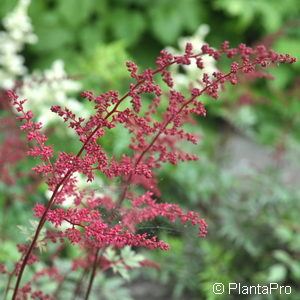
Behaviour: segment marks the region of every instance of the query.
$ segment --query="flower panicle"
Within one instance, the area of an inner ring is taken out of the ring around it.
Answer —
[[[122,96],[116,91],[108,91],[97,96],[91,91],[85,91],[80,96],[94,103],[94,114],[87,118],[79,117],[69,109],[57,105],[52,107],[51,111],[61,117],[75,132],[82,147],[75,153],[58,152],[55,156],[52,146],[46,145],[47,137],[42,131],[42,124],[33,121],[34,116],[31,111],[25,111],[23,105],[28,100],[20,100],[14,91],[7,91],[7,96],[20,115],[16,118],[22,121],[21,130],[27,132],[26,138],[31,146],[27,154],[43,160],[34,170],[45,177],[51,193],[48,205],[36,204],[34,208],[34,216],[40,218],[40,222],[30,246],[19,247],[24,259],[17,263],[16,271],[18,278],[15,290],[16,295],[25,266],[36,261],[33,253],[36,249],[35,245],[45,223],[51,223],[55,229],[46,233],[45,242],[55,242],[66,238],[73,244],[79,245],[89,253],[112,246],[118,248],[129,246],[168,250],[169,246],[155,236],[150,237],[145,233],[136,233],[136,228],[140,223],[164,216],[171,222],[178,220],[182,223],[190,223],[198,228],[200,238],[207,235],[207,223],[198,213],[191,211],[185,212],[176,204],[158,202],[157,197],[163,198],[158,187],[157,171],[165,163],[176,165],[180,162],[197,160],[198,156],[184,151],[182,145],[183,140],[196,145],[201,136],[186,129],[185,124],[195,124],[195,117],[205,117],[207,113],[203,103],[198,99],[203,95],[207,95],[217,100],[226,83],[237,85],[240,74],[262,77],[262,70],[272,64],[293,64],[297,59],[287,54],[279,54],[262,46],[252,48],[242,44],[235,48],[231,48],[226,40],[218,51],[207,44],[202,45],[201,49],[194,49],[191,43],[187,44],[183,55],[174,55],[163,49],[156,61],[156,69],[147,69],[141,72],[135,63],[131,62],[126,63],[132,81],[126,94]],[[198,85],[191,83],[187,93],[176,90],[170,67],[174,65],[188,66],[194,64],[204,73],[198,80]],[[106,152],[101,143],[108,131],[121,126],[128,131],[128,151],[120,156]],[[97,172],[106,176],[109,182],[119,182],[118,192],[99,195],[93,191],[79,188],[78,174],[82,174],[88,183],[94,181]],[[233,60],[227,72],[215,71],[211,73],[205,70],[204,56],[208,56],[217,61],[225,57]],[[137,194],[143,188],[145,193]],[[2,267],[0,272],[6,272]]]

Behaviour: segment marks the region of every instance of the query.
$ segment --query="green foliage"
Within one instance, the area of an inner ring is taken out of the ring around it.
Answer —
[[[257,0],[213,0],[215,9],[220,9],[232,16],[237,18],[238,22],[237,25],[240,30],[244,30],[251,25],[254,21],[260,23],[263,27],[266,32],[274,32],[283,25],[286,18],[290,19],[291,18],[296,17],[299,12],[299,6],[297,0],[287,0],[282,6],[282,1],[276,0],[263,0],[265,1]]]
[[[64,1],[58,1],[57,4],[57,11],[59,16],[64,20],[66,24],[75,30],[80,27],[83,22],[93,13],[96,5],[95,6],[95,1],[91,0],[80,1],[76,0],[66,0]]]
[[[191,31],[195,31],[201,19],[201,3],[193,0],[178,1],[176,5],[171,1],[167,0],[158,0],[153,2],[149,11],[151,22],[152,30],[154,34],[162,43],[167,44],[173,44],[180,35],[186,30]],[[177,13],[180,11],[180,14]]]
[[[116,0],[112,1],[80,0],[68,0],[64,1],[54,0],[52,1],[33,1],[30,7],[30,15],[39,40],[37,44],[30,46],[26,52],[29,68],[47,68],[56,58],[62,58],[65,62],[68,71],[75,75],[82,74],[89,67],[89,73],[96,73],[95,68],[90,68],[92,62],[96,62],[96,69],[102,65],[102,74],[88,78],[84,83],[89,87],[102,84],[100,76],[116,73],[107,71],[106,64],[102,64],[105,57],[116,58],[116,66],[120,66],[117,62],[128,53],[134,56],[147,67],[163,46],[175,45],[181,36],[193,34],[201,24],[206,23],[214,30],[210,40],[215,47],[225,39],[234,43],[242,41],[247,42],[252,42],[262,37],[267,33],[277,31],[290,20],[296,19],[299,12],[299,7],[296,0],[288,0],[283,7],[280,1],[266,1],[216,0],[208,2],[193,0],[183,0],[177,1],[175,6],[173,0],[152,0],[132,1]],[[300,40],[294,31],[294,40],[282,44],[284,48],[289,45],[292,53],[296,50],[295,46]],[[14,1],[5,1],[0,6],[0,11],[7,12]],[[123,47],[122,51],[115,52],[117,43]],[[113,82],[118,82],[118,75]],[[85,66],[82,71],[82,60]],[[227,13],[222,15],[220,11]],[[245,40],[245,32],[248,32]],[[256,36],[250,36],[254,32]]]
[[[79,73],[84,75],[83,80],[85,89],[90,89],[97,90],[94,92],[100,92],[99,87],[106,90],[111,89],[116,89],[120,90],[124,89],[125,84],[128,80],[128,73],[124,63],[131,59],[125,49],[125,44],[123,41],[119,41],[108,44],[98,44],[93,48],[88,50],[85,56],[78,58]],[[113,72],[109,72],[108,70],[113,70]]]
[[[133,299],[130,294],[130,289],[129,289],[123,284],[125,283],[123,279],[119,277],[105,277],[102,273],[97,276],[98,287],[100,288],[96,288],[96,291],[93,291],[91,299],[95,299],[95,300],[100,298],[99,295],[101,295],[101,299],[108,300],[122,299],[127,300],[133,300]]]
[[[203,259],[205,264],[205,268],[199,273],[200,288],[204,295],[205,295],[205,299],[211,300],[220,299],[226,299],[228,295],[215,295],[212,290],[213,283],[223,283],[226,287],[229,282],[234,282],[232,271],[232,266],[235,253],[230,249],[223,248],[219,243],[215,243],[209,240],[201,242],[201,246],[203,250]]]
[[[169,237],[173,230],[168,231],[168,236],[163,234],[161,238],[168,242],[171,247],[171,251],[159,253],[153,252],[151,254],[152,259],[157,262],[162,266],[162,270],[155,270],[151,269],[147,271],[154,281],[158,278],[161,283],[165,285],[169,284],[172,288],[171,291],[172,299],[182,299],[184,294],[189,294],[190,291],[194,291],[193,295],[195,296],[195,290],[199,289],[199,282],[197,279],[199,268],[203,267],[200,256],[201,250],[199,241],[188,237],[194,234],[190,232],[182,238],[182,236],[178,237]],[[166,227],[162,227],[162,232]],[[186,244],[188,240],[189,244]]]
[[[37,220],[29,220],[30,226],[17,225],[18,229],[20,230],[22,235],[25,237],[25,241],[27,242],[32,240],[37,227],[39,223]],[[43,229],[40,234],[36,243],[36,245],[38,248],[40,252],[44,252],[47,250],[46,235],[46,231],[43,227]]]
[[[9,261],[15,261],[19,259],[19,254],[16,248],[15,241],[11,240],[6,240],[8,241],[2,242],[2,245],[0,249],[0,262],[3,263]]]
[[[16,5],[18,1],[19,0],[3,0],[1,1],[0,10],[0,18],[2,18],[8,14],[10,12],[11,12]]]
[[[125,40],[129,44],[136,44],[141,35],[144,31],[146,26],[146,22],[142,13],[138,11],[134,11],[126,10],[122,8],[117,8],[112,11],[109,18],[107,21],[107,26],[111,29],[113,36],[116,40]]]
[[[129,246],[125,246],[125,247],[121,249],[119,254],[118,255],[117,250],[110,247],[107,248],[104,254],[104,256],[110,263],[110,265],[114,273],[119,273],[124,279],[129,280],[130,278],[129,268],[139,268],[140,266],[140,262],[144,260],[144,256],[133,251],[131,249]]]

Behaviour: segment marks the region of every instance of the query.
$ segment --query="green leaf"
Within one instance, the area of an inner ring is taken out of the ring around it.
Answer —
[[[1,0],[0,11],[0,16],[1,18],[5,16],[12,11],[13,11],[13,10],[16,6],[18,2],[18,0]]]
[[[298,9],[294,6],[296,6],[296,0],[286,0],[283,6],[281,1],[271,0],[250,0],[252,1],[244,0],[214,0],[213,4],[216,9],[220,9],[230,15],[238,18],[239,26],[244,30],[248,27],[250,27],[254,21],[260,23],[266,32],[273,32],[277,30],[282,26],[283,22],[289,15],[294,14]]]
[[[270,81],[267,83],[271,86],[272,86],[277,89],[284,89],[287,85],[292,79],[293,76],[291,66],[289,65],[283,65],[279,67],[272,70],[272,76],[276,77],[274,78],[275,79]]]
[[[88,51],[84,57],[79,57],[78,62],[80,69],[80,73],[87,74],[87,78],[89,86],[84,88],[96,89],[94,88],[97,86],[102,89],[105,88],[106,90],[110,88],[115,89],[120,89],[124,86],[124,82],[128,77],[128,73],[126,67],[124,66],[124,62],[130,59],[125,49],[124,41],[119,41],[114,43],[106,44],[98,44],[91,48],[86,50]],[[126,139],[121,139],[119,144],[117,145],[126,143]],[[109,147],[113,146],[109,141],[111,139],[108,139]],[[106,143],[107,139],[106,139],[102,142]],[[115,136],[115,132],[111,134]]]
[[[275,32],[282,24],[282,16],[279,12],[278,14],[278,8],[277,8],[274,6],[269,5],[265,5],[265,9],[262,9],[261,10],[261,18],[263,26],[265,27],[267,32]],[[263,4],[262,7],[263,8]]]
[[[152,7],[149,12],[151,19],[152,30],[154,34],[159,40],[165,44],[173,44],[179,36],[182,30],[183,25],[181,17],[178,13],[178,7],[171,1],[162,0],[154,2]]]
[[[135,5],[133,6],[143,7],[151,5],[151,3],[154,1],[144,0],[137,0],[139,1],[133,0],[119,0],[119,3],[125,5],[130,6]]]
[[[115,250],[111,247],[108,247],[105,252],[104,255],[105,258],[110,261],[115,261],[120,259],[120,258],[117,254]]]
[[[257,121],[256,115],[254,109],[250,106],[245,106],[247,105],[243,106],[242,106],[238,112],[238,117],[240,121],[244,124],[248,126],[250,126],[254,125]]]
[[[203,9],[201,3],[198,1],[193,0],[177,1],[175,6],[173,1],[165,0],[157,0],[152,2],[153,3],[149,11],[149,15],[151,22],[151,28],[154,34],[160,41],[166,45],[174,44],[184,30],[187,30],[192,32],[196,30],[203,18],[202,13]]]
[[[132,257],[135,253],[135,252],[131,250],[130,245],[129,247],[128,245],[124,247],[121,251],[121,257],[124,259],[130,257]]]
[[[271,282],[280,282],[284,280],[285,280],[287,274],[287,270],[285,266],[281,264],[274,264],[274,265],[270,267],[269,274],[269,275],[267,278],[268,281]]]
[[[131,11],[123,9],[116,9],[111,11],[108,19],[108,25],[111,30],[113,35],[115,39],[126,40],[130,44],[134,44],[140,37],[146,27],[146,23],[144,18],[140,12],[136,11]]]
[[[140,267],[140,262],[144,260],[144,256],[140,255],[139,256],[138,254],[134,256],[129,258],[124,259],[124,263],[129,267],[133,268],[137,268]]]
[[[178,11],[180,11],[180,15],[182,19],[182,23],[185,29],[189,30],[192,33],[198,29],[199,25],[204,22],[203,21],[205,17],[204,13],[205,9],[201,2],[196,0],[184,0],[186,1],[182,1],[178,2],[179,6]]]
[[[125,279],[128,280],[130,279],[130,276],[128,270],[124,268],[119,268],[121,269],[118,269],[119,274]]]
[[[292,264],[292,259],[288,253],[282,250],[276,250],[275,252],[274,250],[273,256],[279,261],[289,266],[290,265]]]
[[[294,263],[290,265],[290,269],[292,273],[295,278],[295,279],[299,280],[300,278],[300,265],[298,261],[295,261]]]
[[[43,18],[37,18],[36,17],[36,21],[43,21],[44,19],[45,14],[46,16],[49,12],[50,14],[46,1],[35,1],[35,2],[30,4],[28,9],[28,13],[31,18],[31,19],[35,19],[35,17],[39,16],[42,14],[43,14]]]
[[[114,273],[121,273],[122,271],[122,270],[126,269],[124,264],[122,263],[124,262],[117,262],[111,265],[111,266]]]
[[[74,38],[72,32],[67,29],[63,26],[59,24],[56,25],[51,28],[45,27],[36,28],[36,32],[38,36],[38,43],[32,46],[33,49],[37,51],[46,52],[50,52],[58,49],[67,45],[67,44],[71,44]]]
[[[58,14],[54,11],[44,11],[43,8],[36,7],[37,11],[38,12],[33,11],[33,13],[40,14],[44,13],[43,14],[43,18],[38,18],[33,16],[32,20],[34,27],[34,32],[39,31],[40,28],[58,27],[60,23],[60,26],[62,26],[61,21]]]
[[[5,240],[3,241],[1,241],[0,254],[0,263],[7,262],[17,261],[19,259],[20,255],[17,249],[15,241]]]
[[[126,265],[133,268],[137,268],[140,267],[140,262],[144,260],[145,259],[143,255],[137,254],[133,251],[131,249],[128,245],[121,250],[121,256],[123,260]]]
[[[62,18],[66,23],[72,27],[77,27],[87,19],[90,14],[94,12],[94,7],[97,6],[93,0],[64,0],[62,1],[58,1],[58,12]]]
[[[26,241],[30,241],[32,240],[37,227],[39,222],[38,221],[29,219],[30,226],[27,227],[22,225],[17,225],[18,228],[26,238]],[[45,252],[47,248],[47,243],[45,239],[46,238],[46,234],[45,233],[46,229],[44,228],[43,228],[40,234],[36,243],[36,246],[39,248],[40,252]]]
[[[89,25],[85,26],[83,26],[79,29],[78,36],[80,44],[84,48],[85,52],[88,52],[92,50],[98,44],[103,42],[105,37],[104,30],[104,26],[102,22],[96,22],[93,26]]]

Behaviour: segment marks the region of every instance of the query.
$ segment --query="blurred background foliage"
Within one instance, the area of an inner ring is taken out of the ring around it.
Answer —
[[[200,155],[200,162],[186,163],[177,167],[167,165],[159,172],[159,184],[164,200],[181,204],[186,208],[201,212],[209,224],[208,238],[198,240],[190,227],[186,228],[158,221],[138,230],[157,234],[171,244],[172,250],[166,253],[158,252],[144,254],[162,264],[162,270],[141,269],[133,276],[135,284],[141,284],[141,279],[159,281],[171,299],[229,299],[212,293],[212,282],[240,282],[248,285],[252,284],[274,282],[292,286],[291,299],[300,299],[300,228],[299,223],[300,209],[299,186],[300,122],[299,113],[300,63],[289,66],[280,66],[269,71],[275,80],[261,79],[254,81],[243,78],[238,86],[228,87],[219,100],[203,99],[209,115],[204,119],[198,119],[198,131],[203,137],[200,145],[190,150]],[[75,77],[82,85],[82,89],[93,89],[98,93],[113,89],[125,91],[129,82],[124,62],[131,58],[144,68],[152,66],[160,50],[168,46],[178,48],[178,40],[185,36],[192,36],[201,24],[208,24],[210,31],[205,40],[216,48],[226,39],[234,46],[241,42],[251,45],[263,43],[282,53],[289,53],[296,56],[300,53],[300,5],[298,0],[222,0],[180,0],[175,2],[171,0],[45,0],[32,2],[28,11],[39,42],[25,47],[23,54],[29,71],[47,69],[57,59],[63,59],[68,74]],[[22,241],[12,224],[21,224],[31,216],[32,202],[45,200],[45,186],[33,178],[21,176],[11,185],[0,182],[1,234],[0,262],[16,260],[15,241]],[[127,151],[122,129],[116,128],[115,133],[109,133],[109,139],[103,141],[105,148],[112,153],[120,154]],[[76,152],[76,143],[65,143],[64,128],[62,122],[46,129],[54,135],[50,142]],[[16,6],[17,0],[2,0],[0,4],[0,19]],[[33,162],[26,160],[12,167],[11,172],[26,174]],[[24,188],[29,186],[36,182],[40,194],[24,193]],[[252,296],[248,299],[289,299],[285,295],[275,295],[263,298]],[[119,289],[126,299],[138,299],[123,289]],[[217,66],[224,71],[228,66],[226,60]],[[111,281],[111,286],[121,286],[122,282]],[[153,299],[149,293],[141,299]],[[237,294],[231,299],[241,299]],[[6,113],[1,109],[1,117]]]

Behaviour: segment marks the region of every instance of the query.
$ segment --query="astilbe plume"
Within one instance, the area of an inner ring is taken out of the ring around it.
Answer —
[[[30,245],[18,246],[22,256],[11,276],[16,275],[13,299],[26,299],[30,296],[37,299],[52,299],[56,296],[45,295],[42,291],[32,291],[31,281],[20,287],[22,275],[27,264],[31,264],[38,260],[36,253],[38,239],[46,222],[51,223],[53,230],[47,230],[44,239],[45,243],[53,242],[63,245],[65,237],[82,249],[86,249],[87,257],[74,262],[74,268],[81,266],[92,269],[85,300],[89,295],[97,267],[104,269],[102,252],[109,246],[122,249],[126,245],[154,249],[168,250],[169,246],[158,238],[136,233],[136,228],[139,223],[151,220],[159,216],[165,217],[172,222],[178,220],[183,223],[188,222],[198,227],[200,237],[205,236],[207,232],[207,223],[194,211],[184,212],[178,205],[160,202],[163,198],[160,194],[157,183],[156,172],[166,162],[177,165],[179,161],[197,161],[197,156],[184,152],[178,142],[185,140],[197,145],[199,136],[185,130],[183,126],[195,116],[205,117],[206,111],[202,102],[197,99],[204,94],[216,99],[226,82],[238,84],[238,74],[262,74],[260,70],[271,64],[284,63],[293,63],[295,58],[277,53],[262,46],[251,48],[241,43],[237,48],[230,48],[229,43],[225,41],[217,51],[206,44],[195,52],[191,44],[187,43],[184,55],[174,56],[163,49],[156,61],[157,69],[147,69],[141,72],[133,62],[127,62],[127,67],[132,79],[128,92],[121,97],[117,91],[109,91],[98,96],[90,91],[83,92],[81,96],[94,103],[95,114],[87,119],[77,116],[68,108],[53,106],[51,110],[63,118],[76,133],[82,145],[77,154],[61,152],[54,155],[53,147],[47,144],[47,137],[42,132],[42,124],[33,122],[33,113],[24,110],[23,105],[26,100],[20,100],[13,90],[6,93],[21,116],[16,117],[24,123],[21,127],[31,145],[28,155],[40,158],[42,162],[33,169],[45,178],[52,195],[46,204],[37,203],[34,208],[34,215],[40,219]],[[227,73],[217,72],[210,74],[204,73],[203,78],[200,78],[202,89],[191,86],[189,97],[173,88],[172,74],[168,71],[168,67],[175,64],[182,65],[196,64],[200,69],[205,68],[202,57],[206,55],[218,60],[223,56],[234,60]],[[113,156],[109,157],[101,145],[101,140],[105,138],[105,133],[117,126],[125,127],[131,137],[128,154],[124,154],[120,157]],[[100,196],[89,190],[80,190],[77,185],[77,173],[83,174],[92,183],[97,172],[101,172],[112,182],[118,178],[122,180],[117,195],[109,194]],[[54,276],[58,282],[62,279],[57,270],[50,269],[34,276]],[[65,208],[62,204],[69,199],[74,200],[69,208]],[[144,188],[144,193],[140,194],[134,187]],[[160,77],[167,87],[162,90]],[[151,98],[151,104],[144,98]]]

